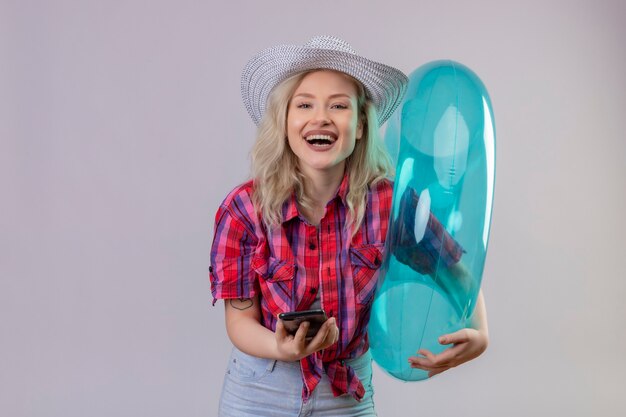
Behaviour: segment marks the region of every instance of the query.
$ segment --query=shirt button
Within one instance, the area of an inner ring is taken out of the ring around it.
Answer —
[[[314,250],[316,249],[316,247],[315,243],[311,242],[309,244],[309,249]]]
[[[209,272],[212,273],[213,271],[213,267],[211,266],[209,266]]]
[[[310,288],[309,292],[311,293],[309,294],[314,294],[316,293],[316,289],[314,288]]]

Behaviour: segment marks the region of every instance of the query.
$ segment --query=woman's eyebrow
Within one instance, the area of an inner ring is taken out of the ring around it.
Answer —
[[[342,97],[351,98],[351,96],[347,94],[343,93],[336,93],[331,95],[328,97],[330,98]],[[296,97],[300,97],[315,98],[315,95],[308,93],[300,93],[293,96]]]

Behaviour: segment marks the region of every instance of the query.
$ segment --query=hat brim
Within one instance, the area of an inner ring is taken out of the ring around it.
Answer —
[[[367,95],[377,109],[379,126],[383,124],[391,115],[400,104],[407,87],[408,79],[401,71],[387,65],[373,61],[352,53],[329,49],[323,49],[292,45],[280,45],[263,50],[257,54],[247,63],[242,74],[241,85],[242,97],[246,108],[255,123],[259,124],[265,111],[267,100],[272,89],[282,81],[300,72],[316,69],[330,69],[346,73],[361,82],[365,88]]]

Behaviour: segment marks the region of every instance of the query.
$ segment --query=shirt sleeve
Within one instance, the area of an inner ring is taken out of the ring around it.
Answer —
[[[257,245],[258,239],[243,219],[234,216],[229,207],[222,205],[218,210],[215,221],[214,237],[211,250],[211,264],[209,268],[209,274],[214,305],[217,299],[246,298],[251,298],[258,293],[257,275],[251,265]]]
[[[416,210],[419,199],[415,190],[408,186],[401,198],[399,214],[394,226],[395,238],[393,251],[398,260],[422,274],[434,274],[438,266],[448,268],[458,262],[465,251],[461,245],[450,235],[435,216],[429,211],[426,227],[418,242],[415,235]]]

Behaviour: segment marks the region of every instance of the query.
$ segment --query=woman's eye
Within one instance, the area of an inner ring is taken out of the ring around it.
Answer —
[[[298,108],[307,109],[312,108],[312,104],[308,103],[300,103],[295,106]],[[347,109],[348,107],[347,105],[343,104],[335,104],[331,105],[332,110],[333,109]]]

